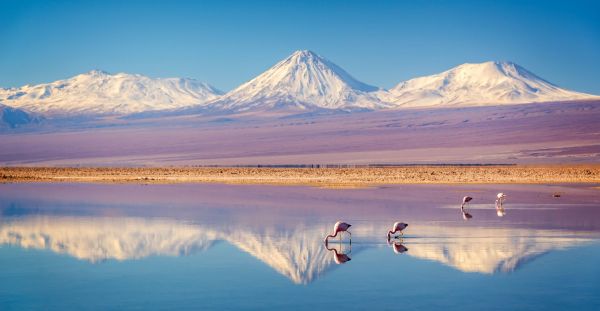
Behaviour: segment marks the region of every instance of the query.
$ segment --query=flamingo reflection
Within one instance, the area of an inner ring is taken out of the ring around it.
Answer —
[[[326,246],[326,249],[333,252],[333,258],[335,263],[338,264],[342,264],[347,262],[351,260],[352,259],[348,256],[351,252],[351,248],[349,253],[344,253],[341,251],[339,251],[335,248],[330,248]]]
[[[401,238],[398,240],[390,241],[392,240],[388,239],[387,244],[391,246],[395,254],[401,254],[408,251],[408,248],[403,245],[403,239]]]
[[[394,253],[399,254],[401,254],[407,251],[409,249],[402,244],[398,242],[394,242],[393,244],[392,242],[392,246]]]

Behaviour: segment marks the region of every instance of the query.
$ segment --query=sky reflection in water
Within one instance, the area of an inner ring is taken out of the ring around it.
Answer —
[[[197,185],[142,186],[134,185],[24,185],[0,185],[0,279],[0,304],[3,309],[62,309],[71,306],[99,309],[109,308],[192,309],[233,309],[280,308],[290,304],[301,309],[346,305],[349,309],[392,308],[400,300],[405,307],[465,309],[536,309],[544,305],[594,310],[598,305],[600,244],[599,190],[581,186],[406,186],[351,190],[328,190],[304,187]],[[337,237],[326,248],[322,241],[338,217],[352,224],[352,243],[337,243]],[[398,220],[410,223],[402,240],[387,244],[386,233],[393,222]],[[504,206],[506,215],[498,217],[493,203],[497,188],[510,194]],[[463,192],[476,198],[467,208],[474,218],[464,222],[459,208]],[[550,195],[557,190],[565,193],[558,201]]]

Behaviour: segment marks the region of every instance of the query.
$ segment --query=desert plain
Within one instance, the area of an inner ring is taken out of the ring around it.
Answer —
[[[219,167],[207,168],[181,167],[123,168],[105,167],[101,168],[11,167],[0,168],[0,180],[5,183],[40,182],[67,182],[116,183],[138,183],[142,184],[157,183],[212,183],[245,184],[300,185],[330,187],[364,187],[391,184],[456,184],[517,183],[521,184],[566,183],[600,183],[600,165],[595,164],[585,165],[522,165],[458,166],[454,165],[444,166],[408,166],[386,167],[351,167],[335,168],[327,167],[311,168]]]

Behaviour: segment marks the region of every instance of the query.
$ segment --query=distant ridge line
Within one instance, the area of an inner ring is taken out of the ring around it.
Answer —
[[[515,166],[518,164],[512,163],[461,163],[457,164],[445,163],[426,163],[422,164],[412,163],[397,163],[393,164],[268,164],[246,165],[194,165],[189,167],[210,168],[373,168],[396,167],[412,167],[423,166],[446,167],[458,166],[461,167],[467,167],[472,166],[476,167],[485,166]]]

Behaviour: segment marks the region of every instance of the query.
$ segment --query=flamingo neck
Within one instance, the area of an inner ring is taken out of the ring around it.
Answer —
[[[388,243],[390,239],[392,234],[394,234],[394,231],[393,233],[390,229],[390,231],[388,231],[387,237],[388,239]]]

